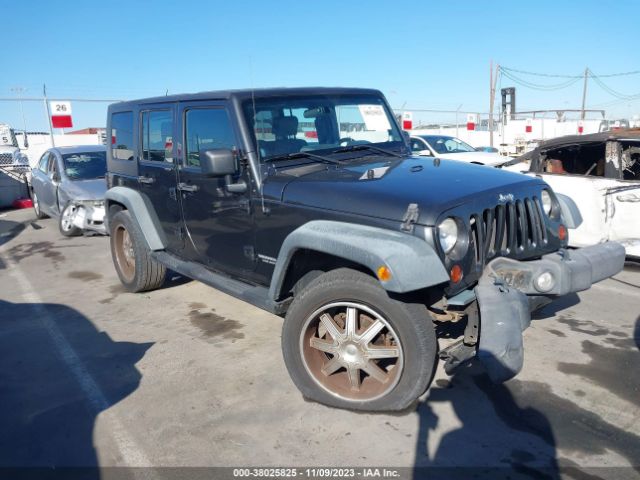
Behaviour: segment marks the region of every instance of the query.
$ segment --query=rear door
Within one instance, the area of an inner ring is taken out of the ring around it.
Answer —
[[[40,204],[44,206],[46,212],[54,216],[60,214],[58,203],[58,197],[57,192],[60,179],[60,167],[61,161],[56,153],[52,151],[49,155],[47,166],[46,177],[41,185],[41,191],[39,196]]]
[[[40,159],[36,168],[32,170],[31,186],[38,200],[40,209],[45,213],[49,213],[49,206],[42,203],[44,188],[44,184],[49,181],[47,175],[50,152],[46,151]]]
[[[181,252],[184,244],[181,226],[181,216],[176,191],[177,174],[176,157],[176,147],[173,140],[175,136],[175,104],[155,104],[151,106],[145,106],[139,110],[139,147],[137,151],[140,192],[146,196],[153,208],[167,240],[167,250],[177,253]]]
[[[238,133],[226,102],[184,102],[180,107],[180,124],[182,128],[182,158],[178,185],[185,227],[190,248],[185,249],[185,253],[195,260],[213,269],[244,277],[251,276],[254,269],[254,228],[250,200],[250,188],[240,193],[229,192],[227,184],[244,181],[249,185],[248,169],[238,165],[238,174],[226,177],[208,177],[202,174],[200,167],[200,150],[227,148],[238,152]]]

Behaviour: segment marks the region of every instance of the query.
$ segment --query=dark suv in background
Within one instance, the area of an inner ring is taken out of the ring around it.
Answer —
[[[523,364],[522,332],[530,323],[530,310],[561,295],[589,288],[591,284],[621,271],[625,250],[615,242],[568,252],[566,227],[580,221],[571,202],[555,195],[543,180],[475,165],[411,155],[408,142],[381,92],[372,89],[305,88],[225,91],[161,97],[114,104],[108,110],[108,129],[113,137],[108,155],[107,219],[114,265],[126,289],[137,292],[161,287],[167,268],[208,284],[276,314],[285,315],[282,338],[283,358],[294,382],[306,397],[334,406],[365,410],[398,410],[407,407],[429,387],[439,355],[448,371],[477,354],[494,380],[503,381],[517,375]],[[434,325],[438,322],[464,322],[462,338],[439,352]]]

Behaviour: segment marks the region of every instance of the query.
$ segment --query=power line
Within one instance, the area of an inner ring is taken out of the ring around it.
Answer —
[[[521,78],[513,74],[508,71],[501,68],[500,73],[506,77],[519,84],[526,87],[537,90],[546,91],[558,90],[566,88],[576,83],[585,77],[584,75],[577,77],[571,77],[570,79],[557,84],[540,84],[529,81]]]
[[[630,95],[624,94],[615,90],[604,83],[600,78],[590,71],[590,77],[604,90],[611,95],[619,99],[624,100],[632,100],[636,98],[640,98],[640,93],[632,94]]]
[[[501,66],[499,70],[506,70],[512,72],[523,74],[543,77],[562,78],[583,78],[583,74],[576,75],[554,74],[543,73],[520,70]],[[636,70],[634,71],[622,72],[616,73],[598,75],[602,78],[609,77],[613,77],[635,75],[640,74],[640,70]]]
[[[501,66],[499,70],[513,72],[523,74],[543,77],[562,78],[579,78],[577,79],[583,78],[583,75],[572,75],[554,74],[540,73],[521,70],[515,69],[510,68]]]

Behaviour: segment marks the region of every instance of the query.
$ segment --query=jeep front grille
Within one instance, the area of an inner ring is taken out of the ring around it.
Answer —
[[[470,226],[470,248],[474,252],[476,263],[483,266],[489,261],[497,256],[518,257],[525,257],[548,242],[541,201],[536,197],[517,200],[486,209],[480,214],[472,214],[469,220]]]

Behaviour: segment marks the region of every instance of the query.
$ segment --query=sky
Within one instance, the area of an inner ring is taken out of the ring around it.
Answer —
[[[640,70],[637,25],[640,14],[640,0],[615,1],[615,9],[600,1],[429,1],[278,1],[112,0],[108,2],[2,0],[4,50],[0,80],[0,98],[17,98],[20,88],[24,97],[41,97],[44,83],[50,98],[124,99],[217,89],[284,86],[349,86],[381,89],[394,108],[488,112],[490,61],[511,69],[555,75],[582,75],[586,67],[598,75]],[[498,79],[498,103],[500,87],[516,86],[517,110],[581,108],[583,81],[560,90],[544,91],[519,85],[502,75]],[[620,100],[589,79],[586,108],[605,108],[610,118],[629,118],[640,113],[640,95],[633,100]],[[108,102],[77,102],[72,102],[74,127],[104,127]],[[49,127],[42,102],[22,102],[27,130],[45,130]],[[602,78],[608,87],[626,95],[640,94],[640,74]],[[0,101],[0,122],[24,128],[19,102]],[[569,79],[515,74],[520,78],[539,85],[555,85]],[[435,120],[446,116],[428,113]]]

